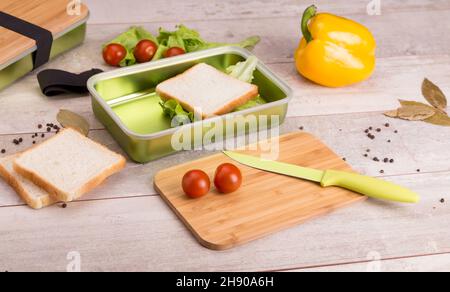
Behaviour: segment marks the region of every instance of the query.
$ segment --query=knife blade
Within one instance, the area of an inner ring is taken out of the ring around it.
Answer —
[[[408,189],[398,185],[379,179],[348,172],[333,170],[319,170],[276,161],[266,160],[257,157],[229,151],[223,151],[224,154],[233,160],[247,166],[257,169],[273,173],[311,181],[319,183],[323,187],[330,187],[332,186],[344,188],[372,198],[407,203],[418,203],[420,199],[419,195]]]

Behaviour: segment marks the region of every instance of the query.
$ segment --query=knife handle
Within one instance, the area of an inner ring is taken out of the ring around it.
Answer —
[[[347,172],[331,170],[326,170],[320,184],[325,187],[333,186],[340,187],[377,199],[387,200],[405,203],[418,203],[420,199],[419,195],[406,188],[400,186],[380,179]]]

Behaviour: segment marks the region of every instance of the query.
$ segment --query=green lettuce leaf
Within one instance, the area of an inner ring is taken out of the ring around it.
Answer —
[[[215,48],[225,46],[235,46],[245,48],[249,50],[253,50],[253,49],[260,41],[261,40],[259,36],[252,36],[238,43],[207,43],[204,45],[198,48],[198,50],[202,50]]]
[[[190,123],[194,121],[194,113],[185,111],[181,105],[176,101],[176,100],[172,99],[165,102],[160,102],[160,106],[162,107],[163,111],[164,114],[172,120],[172,127],[176,127],[181,125]]]
[[[254,73],[258,63],[258,59],[254,56],[250,56],[246,61],[240,62],[235,65],[229,67],[225,70],[229,75],[240,80],[251,84],[254,78]],[[255,107],[267,103],[259,94],[257,97],[249,101],[245,104],[235,109],[234,112],[239,111]]]
[[[246,61],[237,63],[236,65],[231,66],[226,69],[227,74],[231,76],[244,82],[251,83],[253,83],[252,82],[254,78],[254,73],[256,69],[258,63],[258,59],[254,56],[250,56]]]
[[[168,47],[165,46],[161,44],[159,44],[158,48],[152,60],[153,61],[154,61],[164,58],[164,54],[168,48]]]
[[[159,32],[158,40],[160,44],[162,44],[170,48],[173,47],[179,47],[184,49],[187,53],[192,52],[224,46],[237,46],[245,48],[251,49],[255,46],[260,42],[260,38],[256,36],[251,37],[241,42],[237,43],[220,43],[208,42],[202,38],[198,32],[183,25],[178,25],[176,31],[168,31],[161,28]]]
[[[249,101],[245,104],[235,109],[234,112],[236,112],[252,108],[257,106],[262,105],[267,103],[259,94],[257,97]]]

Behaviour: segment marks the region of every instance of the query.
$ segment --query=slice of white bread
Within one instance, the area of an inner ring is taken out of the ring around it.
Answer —
[[[65,129],[58,134],[44,142],[21,154],[14,162],[14,169],[20,174],[44,189],[56,200],[65,202],[69,202],[79,198],[100,184],[108,177],[124,168],[127,162],[124,157],[111,151],[105,147],[89,139],[73,129]]]
[[[37,186],[29,180],[25,178],[16,172],[13,167],[13,161],[21,154],[15,154],[0,159],[0,174],[10,186],[11,186],[27,205],[34,209],[40,209],[53,204],[57,202],[52,199],[48,192],[41,188]]]
[[[192,68],[177,76],[161,83],[157,86],[156,91],[164,101],[171,99],[177,100],[185,110],[192,112],[195,110],[204,118],[226,114],[243,105],[258,95],[258,86],[241,81],[224,73],[209,65],[202,63],[192,67]]]

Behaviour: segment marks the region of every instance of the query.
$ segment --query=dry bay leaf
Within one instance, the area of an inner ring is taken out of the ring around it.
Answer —
[[[398,109],[398,117],[401,119],[412,121],[422,121],[431,117],[436,114],[436,110],[432,108],[427,106],[417,105],[406,105]]]
[[[440,88],[427,79],[425,79],[422,85],[422,93],[426,99],[432,106],[425,103],[415,101],[399,100],[401,107],[396,110],[385,112],[384,115],[388,117],[412,121],[422,121],[430,124],[450,127],[450,117],[445,111],[447,107],[447,100]]]
[[[384,115],[388,117],[394,118],[398,118],[398,110],[393,110],[391,111],[385,112]]]
[[[399,101],[402,107],[403,106],[417,106],[424,107],[435,110],[434,109],[433,107],[427,104],[421,102],[413,101],[402,100],[400,99]]]
[[[435,115],[431,116],[431,117],[424,120],[424,122],[435,125],[450,127],[450,117],[445,113],[441,111],[436,111]]]
[[[57,121],[65,128],[72,128],[78,131],[84,135],[87,136],[89,132],[90,128],[90,126],[86,119],[79,115],[70,111],[62,109],[57,115]]]
[[[426,78],[423,82],[422,87],[422,91],[423,95],[430,104],[434,107],[440,110],[445,111],[447,107],[447,100],[444,94],[440,88],[433,83],[427,79]]]

